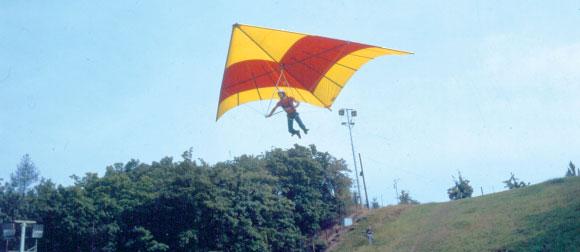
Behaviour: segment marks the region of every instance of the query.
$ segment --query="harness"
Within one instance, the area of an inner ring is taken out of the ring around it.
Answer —
[[[285,111],[289,114],[297,112],[296,111],[293,102],[294,99],[287,96],[281,100],[280,101],[280,105],[284,110]]]

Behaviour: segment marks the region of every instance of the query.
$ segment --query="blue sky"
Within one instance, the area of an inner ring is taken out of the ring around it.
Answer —
[[[461,170],[477,190],[482,186],[485,193],[503,190],[503,182],[512,171],[521,179],[534,183],[564,175],[568,161],[580,162],[580,16],[580,1],[193,1],[8,1],[0,2],[0,177],[7,179],[24,153],[29,153],[43,176],[62,184],[71,184],[70,175],[91,172],[103,173],[107,165],[135,158],[148,163],[166,156],[178,157],[191,146],[195,156],[212,163],[227,160],[242,154],[259,154],[273,147],[287,148],[296,143],[304,145],[312,144],[352,163],[347,133],[336,112],[341,107],[356,108],[359,112],[353,132],[356,150],[362,154],[369,188],[369,198],[376,198],[386,204],[394,203],[392,181],[399,178],[399,189],[410,190],[412,196],[423,202],[447,200],[446,189],[452,185],[451,176]],[[338,38],[415,52],[412,56],[382,57],[368,63],[354,76],[333,105],[333,112],[305,105],[299,109],[311,133],[301,140],[288,136],[283,114],[264,120],[267,102],[257,103],[231,110],[215,123],[216,109],[232,24],[236,22]]]

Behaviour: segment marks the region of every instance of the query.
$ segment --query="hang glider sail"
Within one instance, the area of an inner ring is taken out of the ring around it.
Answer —
[[[276,98],[276,91],[281,89],[299,101],[323,108],[330,108],[349,78],[365,63],[377,57],[385,55],[405,55],[409,52],[390,49],[353,42],[279,30],[246,25],[234,24],[232,30],[231,39],[220,94],[216,120],[229,110],[242,104],[259,100],[271,100]]]

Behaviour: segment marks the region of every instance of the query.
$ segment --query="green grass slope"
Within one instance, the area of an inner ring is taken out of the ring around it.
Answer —
[[[571,177],[567,178],[555,179],[540,184],[464,200],[442,203],[433,203],[406,207],[398,206],[379,209],[372,212],[356,224],[353,229],[344,236],[334,251],[580,251],[580,177]],[[368,245],[364,231],[370,224],[375,232],[375,240],[373,245]]]

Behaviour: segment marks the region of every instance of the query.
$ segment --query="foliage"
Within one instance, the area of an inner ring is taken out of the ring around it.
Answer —
[[[7,222],[17,218],[32,219],[45,225],[44,239],[39,240],[39,250],[44,251],[280,251],[308,250],[317,244],[315,234],[320,230],[337,224],[351,205],[350,184],[345,161],[336,159],[327,153],[317,151],[315,147],[295,146],[289,150],[274,149],[259,156],[240,156],[233,160],[210,165],[201,160],[193,160],[193,150],[188,150],[182,155],[183,161],[176,161],[169,157],[150,164],[141,163],[137,160],[131,160],[125,164],[117,163],[107,167],[104,176],[100,177],[94,173],[87,173],[83,177],[73,176],[74,184],[70,186],[56,185],[49,180],[42,180],[27,195],[21,195],[9,186],[0,186],[0,219]]]
[[[11,185],[23,196],[31,185],[38,181],[39,173],[37,168],[30,158],[29,154],[25,154],[21,159],[20,163],[18,164],[15,173],[10,174],[11,180]]]
[[[527,185],[526,183],[522,181],[518,181],[518,180],[512,172],[511,175],[509,179],[505,181],[502,182],[506,184],[506,186],[505,187],[511,190],[512,189],[520,188],[529,185],[529,182]]]
[[[580,171],[577,172],[576,169],[575,165],[570,161],[568,169],[565,176],[567,177],[572,176],[580,176]]]
[[[451,200],[457,200],[465,198],[470,198],[473,192],[473,188],[469,185],[469,180],[463,178],[460,172],[458,172],[458,179],[455,179],[455,177],[453,177],[454,181],[454,186],[448,189],[448,195]]]
[[[408,191],[403,190],[402,189],[401,194],[399,197],[399,203],[400,205],[409,204],[419,204],[419,202],[418,201],[411,198]]]

